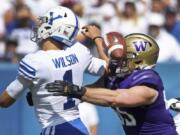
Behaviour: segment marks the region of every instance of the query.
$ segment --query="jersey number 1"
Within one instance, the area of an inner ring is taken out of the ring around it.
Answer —
[[[64,103],[64,110],[69,109],[75,106],[75,100],[72,99],[74,98],[67,97],[67,101],[68,102]],[[72,70],[67,70],[69,71],[66,71],[63,77],[63,80],[69,82],[69,83],[73,83],[72,76]]]

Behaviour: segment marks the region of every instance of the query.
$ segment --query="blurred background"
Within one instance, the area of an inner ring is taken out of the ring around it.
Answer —
[[[157,42],[160,48],[160,54],[156,70],[159,72],[163,79],[166,90],[167,98],[180,96],[180,53],[180,0],[1,0],[0,13],[0,92],[5,89],[9,82],[13,80],[17,73],[18,64],[19,60],[27,54],[38,50],[39,49],[34,42],[29,39],[32,31],[32,28],[35,24],[35,19],[37,16],[41,16],[49,9],[58,5],[69,7],[76,13],[79,18],[81,27],[88,24],[93,24],[101,28],[102,35],[110,31],[117,31],[125,35],[136,32],[148,34],[152,36]],[[38,135],[40,131],[40,128],[36,120],[36,116],[34,116],[33,108],[27,105],[25,95],[11,107],[4,110],[0,109],[0,135]],[[97,128],[97,132],[92,135],[123,135],[123,131],[118,116],[109,108],[97,107],[97,113],[96,120],[88,122]],[[84,43],[91,51],[94,55],[98,57],[93,41],[86,40]],[[84,84],[88,84],[93,82],[98,78],[86,74],[84,78]],[[93,115],[87,119],[95,118],[93,112],[89,113]],[[83,109],[83,112],[88,109]]]

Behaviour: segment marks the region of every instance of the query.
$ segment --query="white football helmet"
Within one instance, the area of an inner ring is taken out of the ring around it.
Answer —
[[[39,18],[38,26],[34,28],[33,33],[32,37],[31,35],[31,40],[35,41],[35,42],[39,43],[43,40],[48,38],[52,38],[54,40],[58,42],[64,43],[65,45],[70,46],[74,43],[74,40],[79,30],[79,24],[77,16],[68,8],[60,6],[54,8],[49,10],[46,14]]]

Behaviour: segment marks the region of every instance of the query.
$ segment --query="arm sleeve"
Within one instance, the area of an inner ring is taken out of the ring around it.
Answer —
[[[31,82],[30,81],[26,79],[21,76],[18,76],[14,81],[10,83],[6,89],[6,91],[9,95],[10,96],[15,99],[17,99],[21,93],[23,93],[24,90],[30,86]]]

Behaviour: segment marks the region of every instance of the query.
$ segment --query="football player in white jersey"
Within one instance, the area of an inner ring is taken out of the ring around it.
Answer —
[[[39,18],[39,24],[32,39],[37,42],[41,50],[26,56],[20,61],[19,67],[18,74],[15,80],[9,84],[5,91],[0,95],[0,107],[7,107],[14,103],[15,101],[21,94],[25,89],[29,88],[32,94],[32,98],[35,110],[38,120],[42,126],[42,130],[41,135],[89,135],[88,131],[79,118],[79,113],[77,105],[80,101],[74,98],[59,96],[54,96],[45,89],[46,84],[55,80],[62,80],[73,83],[80,86],[82,85],[84,70],[92,74],[97,74],[102,75],[104,71],[106,65],[105,61],[92,57],[88,49],[80,43],[75,42],[75,38],[79,29],[79,24],[78,20],[76,16],[70,9],[63,7],[58,6],[48,11],[44,16]]]
[[[178,133],[180,135],[180,98],[172,98],[168,100],[167,103],[168,108],[172,109],[174,111],[178,113],[174,116],[175,126],[176,124],[176,130]]]

